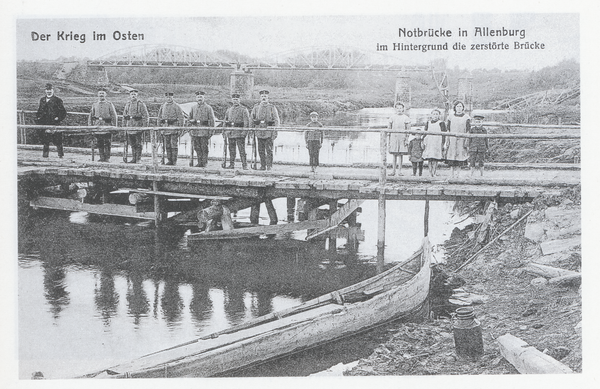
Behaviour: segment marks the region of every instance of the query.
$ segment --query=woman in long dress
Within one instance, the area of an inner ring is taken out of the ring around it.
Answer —
[[[430,175],[433,177],[437,175],[437,166],[439,162],[443,160],[443,148],[445,141],[445,137],[443,136],[432,135],[428,136],[425,134],[423,141],[424,146],[423,159],[427,159]],[[446,132],[446,127],[444,122],[440,120],[441,112],[439,109],[434,109],[431,114],[431,120],[425,124],[425,131]]]
[[[453,178],[457,177],[461,167],[467,164],[468,156],[466,138],[446,137],[445,147],[446,151],[446,162],[451,168],[451,177]],[[454,112],[448,119],[447,131],[454,133],[468,133],[470,130],[470,124],[471,118],[464,111],[464,103],[458,100],[454,105]]]
[[[392,175],[396,175],[396,168],[398,168],[398,175],[402,175],[401,171],[403,155],[408,155],[408,140],[409,134],[405,133],[390,133],[389,138],[389,152],[393,157],[393,168]],[[411,122],[409,117],[404,113],[405,109],[404,103],[396,102],[395,107],[396,111],[394,115],[389,118],[389,128],[393,130],[405,131],[410,129]],[[397,162],[398,157],[400,161],[398,166]]]

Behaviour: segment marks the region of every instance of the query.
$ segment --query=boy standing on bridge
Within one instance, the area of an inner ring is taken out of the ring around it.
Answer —
[[[134,89],[130,91],[130,100],[125,106],[123,113],[123,119],[124,117],[126,127],[149,127],[149,114],[146,105],[138,99],[138,90]],[[126,135],[131,146],[132,154],[133,157],[131,161],[126,161],[127,150],[124,150],[125,153],[124,158],[127,163],[137,163],[141,161],[142,149],[142,139],[143,131],[129,131]]]
[[[258,93],[260,94],[261,102],[253,107],[251,114],[251,119],[255,128],[260,128],[261,130],[256,132],[256,137],[258,141],[258,150],[261,165],[260,170],[271,170],[273,161],[273,142],[277,135],[277,131],[273,130],[265,130],[269,127],[276,127],[280,126],[280,120],[277,109],[273,104],[269,103],[269,90],[262,90]]]
[[[192,107],[188,118],[189,124],[205,127],[214,127],[215,121],[215,117],[213,109],[211,106],[205,103],[205,92],[201,91],[195,92],[197,104]],[[209,143],[210,139],[213,134],[213,130],[205,129],[193,129],[189,131],[192,141],[192,146],[196,152],[198,159],[198,163],[195,167],[206,167],[208,161],[209,147]]]
[[[174,102],[173,92],[165,92],[166,102],[160,107],[158,115],[158,122],[160,127],[168,127],[173,126],[178,127],[182,127],[184,123],[184,113],[180,106]],[[176,165],[178,154],[179,130],[163,130],[163,147],[166,152],[168,161],[167,161],[166,165]]]
[[[471,175],[472,177],[476,166],[476,164],[481,176],[483,176],[485,154],[488,148],[488,138],[482,138],[479,137],[475,138],[469,138],[468,145],[468,150]],[[483,126],[483,121],[484,117],[481,115],[475,115],[474,117],[473,126],[471,126],[469,133],[474,134],[487,134],[487,132]]]
[[[116,126],[117,122],[117,113],[113,104],[106,100],[107,93],[105,88],[100,88],[98,91],[98,101],[92,105],[91,111],[88,118],[88,126]],[[100,156],[99,162],[108,162],[111,155],[111,143],[112,133],[108,129],[107,131],[98,131],[94,133],[96,140]]]
[[[413,176],[415,176],[418,170],[419,176],[422,176],[423,164],[423,157],[424,145],[422,140],[422,136],[419,132],[409,143],[408,147],[408,151],[412,165],[413,169]]]
[[[35,123],[39,125],[50,125],[54,126],[59,125],[61,121],[65,118],[67,113],[62,100],[54,95],[53,85],[49,83],[45,87],[45,96],[40,99],[39,106],[36,116]],[[43,145],[43,157],[46,158],[49,156],[49,147],[50,141],[54,143],[57,149],[58,157],[61,158],[64,156],[63,147],[63,141],[62,132],[49,129],[38,130],[38,135]]]
[[[319,152],[322,145],[323,139],[323,132],[320,130],[314,129],[316,130],[310,130],[305,132],[305,136],[306,146],[308,150],[309,154],[309,161],[311,169],[311,172],[316,172],[316,169],[319,165]],[[310,112],[310,122],[305,126],[310,127],[323,127],[323,124],[318,121],[318,112]]]

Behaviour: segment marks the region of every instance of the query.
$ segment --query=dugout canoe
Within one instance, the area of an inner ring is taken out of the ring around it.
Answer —
[[[78,377],[83,378],[152,378],[175,377],[205,377],[218,375],[313,347],[336,339],[367,330],[388,321],[426,311],[430,279],[430,267],[431,247],[426,237],[421,248],[408,259],[377,275],[353,285],[332,292],[291,308],[271,313],[222,331],[218,332],[105,369]]]

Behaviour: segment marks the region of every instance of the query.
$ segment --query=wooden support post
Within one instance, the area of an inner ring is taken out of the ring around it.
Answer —
[[[328,203],[329,208],[329,216],[333,215],[338,209],[338,201],[336,200],[333,200]]]
[[[385,195],[382,188],[379,194],[378,203],[378,239],[377,244],[378,250],[384,251],[385,243],[385,232],[386,210],[386,202]]]
[[[386,183],[387,161],[387,138],[388,134],[385,130],[380,133],[380,150],[381,158],[380,173],[379,184],[383,187]]]
[[[429,200],[425,200],[424,222],[424,237],[426,237],[428,236],[429,224]]]
[[[296,199],[295,197],[287,197],[287,221],[289,222],[293,222],[295,217]]]
[[[254,224],[258,224],[259,223],[260,207],[260,203],[251,206],[250,218],[250,222]]]
[[[153,173],[157,174],[157,167],[158,163],[157,158],[157,137],[156,130],[151,130],[150,135],[151,133],[151,141],[152,155],[152,159]]]
[[[274,207],[271,199],[266,199],[265,201],[265,205],[267,210],[270,221],[270,223],[268,224],[274,225],[278,223],[278,219],[276,211]]]
[[[155,194],[154,197],[154,203],[155,223],[155,227],[160,227],[160,226],[162,222],[162,212],[161,201],[160,196]],[[158,183],[155,181],[153,181],[153,191],[158,191]]]

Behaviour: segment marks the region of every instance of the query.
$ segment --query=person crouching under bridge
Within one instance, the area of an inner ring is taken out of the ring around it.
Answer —
[[[123,119],[124,117],[126,127],[149,127],[149,115],[146,104],[138,99],[138,91],[134,89],[130,91],[130,101],[125,106],[123,113]],[[127,161],[127,163],[137,163],[141,161],[142,149],[142,143],[143,131],[136,131],[134,132],[128,132],[126,135],[131,146],[133,159],[131,161]],[[126,155],[127,150],[124,150]],[[127,158],[125,154],[124,159]]]
[[[247,160],[245,146],[246,131],[242,130],[229,130],[224,132],[224,137],[227,137],[230,157],[230,165],[225,167],[232,170],[234,167],[236,155],[236,144],[239,151],[243,169],[247,171]],[[226,111],[225,120],[226,127],[249,128],[250,122],[250,115],[248,109],[240,104],[240,95],[234,93],[232,96],[232,102],[233,106]]]
[[[253,107],[251,117],[254,127],[262,130],[256,132],[256,137],[258,141],[258,150],[261,165],[260,170],[271,170],[273,161],[273,142],[277,135],[277,131],[273,130],[265,130],[269,127],[278,127],[280,124],[280,119],[278,113],[277,108],[269,102],[269,91],[265,90],[259,91],[261,102]]]
[[[201,91],[195,92],[197,104],[192,107],[187,121],[192,125],[204,127],[214,127],[215,121],[215,117],[213,109],[211,106],[205,103],[205,92]],[[209,147],[209,141],[214,132],[213,130],[205,129],[193,129],[189,131],[192,141],[192,146],[196,152],[198,160],[196,167],[206,167],[208,161]]]
[[[184,123],[184,114],[181,108],[174,100],[172,91],[165,93],[166,101],[159,109],[158,118],[159,126],[164,127],[177,126],[182,127]],[[167,161],[166,165],[176,165],[177,161],[179,137],[179,130],[163,130],[163,146],[166,152],[168,161]]]
[[[107,93],[105,89],[103,88],[98,90],[98,101],[92,105],[91,111],[88,118],[88,126],[116,126],[117,122],[117,115],[116,110],[113,104],[106,100]],[[112,132],[107,130],[108,131],[98,131],[94,133],[100,156],[99,162],[108,162],[111,155],[111,144]]]

